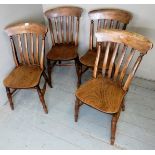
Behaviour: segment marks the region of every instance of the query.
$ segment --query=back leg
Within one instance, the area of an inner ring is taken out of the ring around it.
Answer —
[[[14,107],[12,99],[12,95],[10,91],[10,88],[6,87],[7,96],[10,104],[11,109],[14,110]]]
[[[43,93],[42,94],[41,90],[39,86],[37,86],[37,91],[41,102],[45,113],[48,113],[47,106],[46,106]]]

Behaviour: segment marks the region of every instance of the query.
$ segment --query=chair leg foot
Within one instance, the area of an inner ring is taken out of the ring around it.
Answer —
[[[74,117],[76,123],[78,121],[78,117],[80,104],[80,100],[77,98],[76,97],[75,106],[75,112]]]
[[[48,77],[48,85],[52,88],[51,75],[52,70],[50,61],[51,60],[47,59],[47,63]]]
[[[116,128],[117,122],[117,118],[115,114],[112,116],[111,127],[111,145],[114,145],[115,139]]]
[[[7,96],[10,104],[11,110],[14,110],[14,105],[12,99],[12,95],[10,91],[10,88],[6,87]]]
[[[41,102],[45,113],[47,114],[48,112],[47,106],[46,106],[44,98],[44,95],[43,95],[39,86],[37,86],[37,91]]]

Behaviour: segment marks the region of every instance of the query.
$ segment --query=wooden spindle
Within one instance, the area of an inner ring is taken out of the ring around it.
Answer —
[[[118,50],[119,44],[117,43],[114,50],[110,63],[108,72],[108,76],[110,79],[112,71],[114,63],[116,56]]]
[[[57,17],[54,18],[55,23],[55,27],[57,36],[57,42],[59,45],[60,41],[59,34],[58,21]]]
[[[45,47],[45,35],[42,39],[41,52],[40,61],[40,65],[41,69],[44,69],[44,61]]]
[[[90,31],[90,38],[89,45],[90,43],[89,48],[91,51],[93,48],[93,39],[94,35],[93,37],[94,33],[94,22],[95,21],[91,20]]]
[[[124,45],[119,59],[118,63],[117,63],[114,75],[114,81],[116,81],[119,71],[120,67],[122,63],[123,59],[124,58],[127,47],[127,46]]]
[[[75,42],[75,46],[78,46],[78,42],[79,30],[79,17],[77,17],[76,26],[76,31]]]
[[[62,43],[64,43],[64,35],[63,22],[63,16],[61,16],[60,19],[61,32]]]
[[[121,83],[125,75],[127,69],[134,55],[135,51],[134,49],[131,49],[131,51],[127,59],[126,63],[123,68],[121,72],[119,80],[120,80]]]
[[[126,30],[127,24],[124,24],[122,29],[125,30]]]
[[[25,50],[25,56],[27,64],[30,65],[30,63],[28,51],[28,45],[27,38],[27,34],[24,34],[24,38]]]
[[[18,48],[20,55],[21,63],[22,63],[26,62],[24,61],[24,57],[22,47],[20,35],[18,33],[17,37],[18,43]]]
[[[19,65],[17,54],[14,43],[12,36],[10,38],[12,50],[13,54],[13,58],[16,66],[20,66]]]
[[[108,20],[106,19],[104,19],[104,26],[103,24],[104,29],[107,28],[107,24]]]
[[[108,56],[109,54],[110,48],[110,44],[112,43],[108,42],[107,45],[104,57],[102,69],[102,74],[105,75],[107,67]]]
[[[35,58],[37,65],[39,62],[39,36],[40,35],[36,34],[36,55],[35,53],[36,58]]]
[[[129,74],[127,79],[124,85],[123,89],[126,91],[127,91],[132,80],[136,72],[136,70],[137,70],[140,63],[144,55],[145,54],[140,54],[140,55],[136,61],[134,65],[130,74]]]
[[[49,25],[51,36],[52,45],[54,46],[55,44],[54,34],[53,30],[52,21],[49,19],[48,18],[49,24]]]
[[[69,17],[67,15],[66,20],[66,42],[69,43]]]
[[[100,42],[98,43],[97,54],[94,67],[93,73],[93,77],[96,78],[97,77],[98,67],[100,57],[101,49],[101,43]]]
[[[116,27],[114,28],[119,29],[120,25],[120,24],[117,20],[116,25]]]
[[[31,61],[33,65],[34,63],[34,54],[33,45],[34,47],[33,42],[33,34],[31,32],[30,37],[30,49]]]
[[[110,28],[113,28],[114,26],[114,20],[111,20],[110,23]]]
[[[74,28],[74,18],[75,17],[71,16],[71,34],[70,39],[71,37],[71,42],[73,42],[73,38]]]

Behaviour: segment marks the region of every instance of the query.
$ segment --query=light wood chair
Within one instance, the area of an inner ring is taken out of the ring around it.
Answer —
[[[89,49],[80,59],[80,64],[81,62],[79,73],[80,78],[79,83],[80,86],[81,82],[81,78],[84,73],[90,68],[93,69],[97,52],[97,45],[96,40],[94,34],[98,29],[102,28],[106,29],[104,28],[122,29],[125,30],[132,17],[131,13],[128,12],[124,10],[116,9],[100,9],[96,10],[93,10],[88,13],[90,20],[90,30],[89,45]],[[101,54],[98,68],[101,69],[102,67],[102,59],[103,61],[105,51],[103,49]]]
[[[12,99],[12,94],[18,89],[26,89],[33,88],[37,89],[37,91],[45,113],[48,113],[44,98],[44,94],[46,89],[46,82],[48,82],[48,79],[46,74],[44,70],[44,64],[45,42],[45,37],[47,32],[47,28],[45,26],[35,23],[19,23],[21,24],[17,24],[6,27],[5,30],[10,38],[13,55],[14,61],[16,66],[11,72],[4,80],[4,86],[5,84],[7,94],[10,104],[12,110],[14,109],[14,105]],[[42,74],[45,79],[45,83],[44,84],[43,89],[40,89],[39,83],[42,76]]]
[[[50,31],[51,33],[52,47],[48,53],[47,56],[47,60],[48,72],[49,82],[52,88],[51,74],[53,68],[57,62],[61,63],[61,61],[66,61],[75,60],[75,64],[78,77],[79,77],[78,72],[78,66],[79,60],[77,51],[78,45],[79,29],[80,17],[82,13],[83,10],[81,8],[75,7],[60,7],[49,10],[48,9],[45,13],[45,16],[47,16],[49,24]],[[53,61],[52,65],[51,62],[51,61]]]
[[[112,115],[111,128],[111,143],[113,146],[115,139],[115,135],[117,122],[122,108],[123,111],[125,107],[124,102],[124,98],[127,93],[132,80],[139,65],[143,57],[154,45],[147,39],[141,35],[123,30],[109,29],[100,29],[95,35],[97,39],[98,47],[97,54],[95,62],[93,74],[93,78],[82,84],[76,92],[75,113],[75,122],[77,122],[78,118],[79,109],[82,104],[85,104],[93,108],[105,113]],[[98,67],[102,50],[102,43],[105,42],[106,49],[104,58],[102,62],[102,74],[98,74]],[[113,52],[112,57],[111,57],[109,66],[107,66],[108,59],[110,55],[110,47],[114,45]],[[112,72],[114,65],[114,61],[116,65],[114,75]],[[118,55],[117,57],[116,59],[116,55]]]

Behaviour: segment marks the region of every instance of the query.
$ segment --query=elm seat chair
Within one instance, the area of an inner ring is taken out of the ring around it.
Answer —
[[[52,88],[52,86],[51,75],[53,67],[55,66],[57,62],[61,63],[61,61],[68,61],[73,60],[75,61],[76,71],[79,78],[78,69],[79,68],[78,66],[79,60],[77,50],[78,46],[79,28],[80,18],[83,10],[81,8],[75,7],[59,7],[49,10],[48,9],[45,13],[45,15],[48,19],[51,36],[52,43],[52,47],[48,53],[47,56],[47,60],[48,72],[49,82]],[[51,62],[51,61],[53,61],[52,65]]]
[[[123,30],[109,29],[100,29],[95,35],[97,39],[98,47],[97,54],[95,62],[93,74],[93,78],[82,84],[76,92],[75,113],[75,122],[77,122],[78,118],[79,109],[82,104],[85,104],[93,108],[105,113],[112,115],[111,128],[111,143],[113,146],[115,139],[115,135],[117,122],[122,108],[124,109],[125,106],[123,100],[128,91],[131,82],[140,63],[144,55],[151,49],[152,49],[153,45],[150,41],[141,35]],[[101,46],[102,42],[106,42],[106,49],[105,56],[102,63],[102,75],[97,72],[101,54]],[[114,42],[114,50],[108,68],[107,65],[108,59],[110,55],[110,48],[113,44]],[[112,74],[112,70],[114,66],[114,61],[116,65],[114,74]],[[117,60],[115,60],[117,55],[118,53]]]
[[[131,13],[128,12],[123,10],[117,9],[101,9],[97,10],[93,10],[88,13],[89,14],[90,22],[90,30],[89,45],[89,49],[80,59],[80,61],[81,65],[79,75],[80,75],[79,86],[81,83],[81,78],[84,73],[90,68],[93,68],[94,65],[97,52],[97,50],[96,45],[97,47],[95,36],[94,38],[94,34],[98,29],[102,28],[106,29],[104,28],[122,29],[125,30],[132,17]],[[102,61],[104,57],[105,49],[105,44],[102,45],[102,50],[99,63],[99,69],[103,68],[102,67]],[[111,54],[112,56],[112,53]]]
[[[44,94],[46,89],[46,84],[48,81],[48,79],[44,69],[44,64],[45,42],[45,37],[47,32],[47,28],[44,26],[40,24],[34,23],[21,23],[13,25],[12,25],[5,28],[5,30],[10,38],[13,55],[14,61],[16,66],[15,67],[11,72],[4,80],[4,85],[6,88],[7,95],[9,100],[11,109],[14,110],[14,105],[12,99],[12,94],[18,89],[26,89],[33,88],[37,89],[37,91],[45,113],[48,113],[44,98]],[[44,85],[42,90],[39,85],[42,74],[45,79]]]

